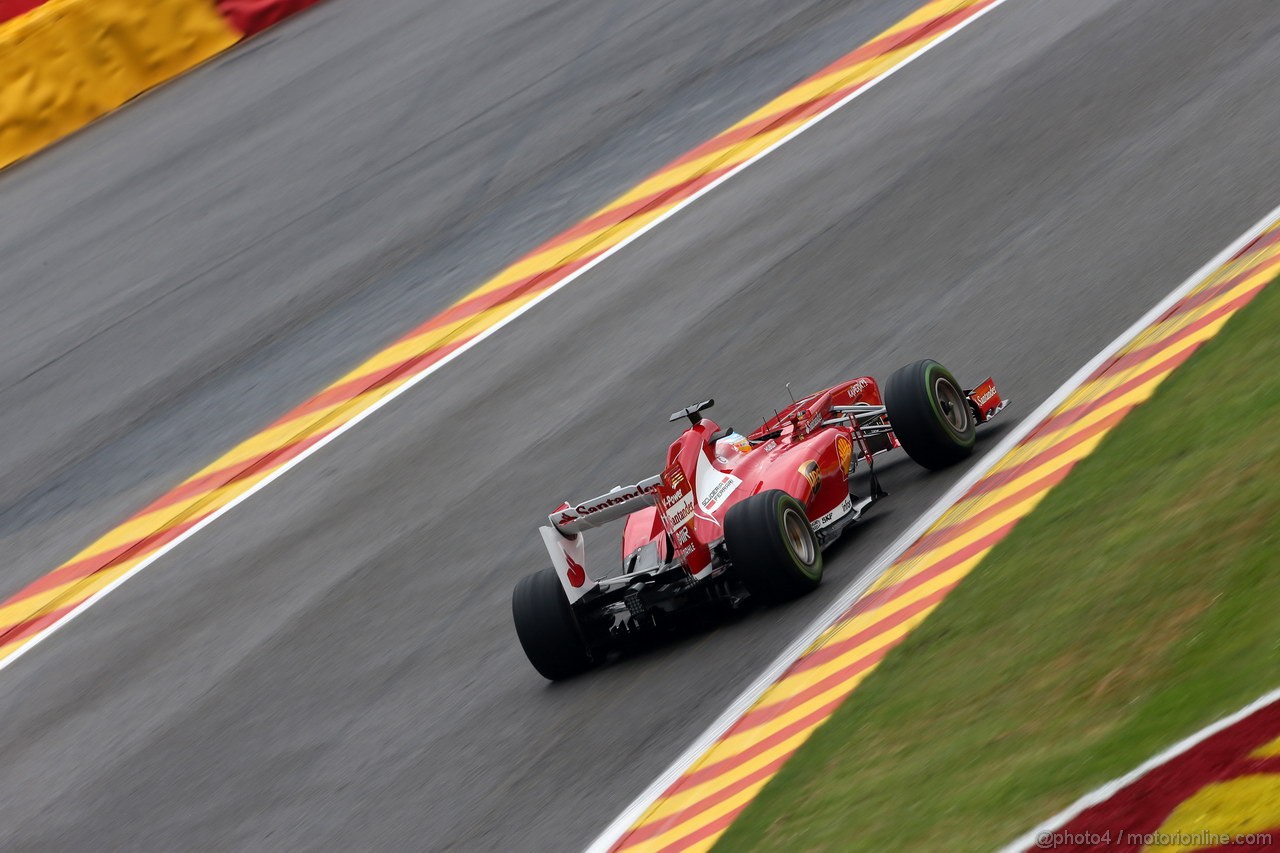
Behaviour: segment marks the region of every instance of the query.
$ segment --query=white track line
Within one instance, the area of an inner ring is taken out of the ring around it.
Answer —
[[[866,571],[848,587],[730,705],[674,762],[595,839],[587,849],[588,853],[606,853],[660,796],[718,740],[842,613],[854,604],[872,584],[882,576],[899,556],[1008,453],[1040,424],[1097,369],[1139,334],[1154,323],[1198,284],[1259,236],[1280,217],[1280,207],[1276,207],[1177,287],[1083,366],[1027,417],[1021,421],[990,451],[879,555]]]
[[[1249,705],[1178,742],[1150,759],[1126,775],[1108,782],[1082,797],[1065,810],[1045,821],[1001,849],[1000,853],[1020,853],[1036,846],[1035,842],[1038,837],[1067,823],[1089,808],[1107,800],[1151,771],[1193,748],[1214,735],[1267,706],[1280,700],[1280,689],[1275,689],[1264,695]]]
[[[275,481],[372,414],[387,405],[414,386],[601,263],[692,204],[697,200],[799,136],[932,49],[1007,1],[996,0],[993,4],[974,15],[814,117],[808,122],[712,182],[542,293],[447,356],[414,375],[398,388],[337,428],[329,435],[279,468],[250,489],[193,526],[78,606],[0,662],[1,671],[96,604],[127,581],[237,506]]]

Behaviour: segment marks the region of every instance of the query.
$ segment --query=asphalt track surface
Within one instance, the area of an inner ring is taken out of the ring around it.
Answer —
[[[525,663],[510,626],[509,593],[516,578],[546,562],[534,528],[553,504],[658,471],[673,409],[714,394],[720,423],[752,427],[792,382],[803,389],[932,355],[973,381],[992,373],[1023,413],[1273,204],[1280,193],[1279,10],[1269,1],[1015,0],[987,17],[571,285],[146,571],[0,676],[0,845],[7,849],[570,849],[583,846],[846,584],[957,476],[924,474],[902,459],[882,466],[891,499],[828,560],[828,585],[807,600],[750,617],[552,687]],[[672,3],[436,4],[335,0],[175,83],[0,177],[0,582],[14,590],[383,343],[660,165],[909,12],[911,3]]]

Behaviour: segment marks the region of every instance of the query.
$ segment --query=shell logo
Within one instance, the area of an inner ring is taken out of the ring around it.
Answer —
[[[819,465],[816,460],[808,460],[796,469],[801,474],[808,483],[810,488],[809,500],[812,500],[817,494],[821,485],[821,481]]]
[[[851,471],[851,466],[853,455],[853,445],[851,440],[847,437],[843,435],[838,435],[835,446],[841,470],[847,474]]]

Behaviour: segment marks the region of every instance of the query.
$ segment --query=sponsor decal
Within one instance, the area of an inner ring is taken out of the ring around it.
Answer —
[[[802,464],[797,470],[808,482],[810,486],[810,491],[809,500],[812,500],[818,492],[821,484],[820,472],[817,460],[809,460]]]
[[[702,507],[709,512],[714,511],[733,490],[740,481],[733,477],[726,476],[719,479],[706,493],[701,502]]]
[[[836,508],[822,516],[813,523],[813,528],[822,528],[832,523],[847,514],[852,510],[852,498],[847,495],[843,502]]]
[[[659,506],[666,527],[677,550],[689,543],[691,536],[689,528],[695,514],[694,496],[682,471],[677,463],[673,463],[662,475],[663,488],[660,492]]]
[[[645,494],[645,489],[633,488],[611,493],[599,502],[593,504],[585,503],[574,507],[574,511],[580,515],[589,515],[607,508],[619,505],[640,497]]]
[[[664,499],[663,504],[664,516],[673,530],[684,525],[692,518],[694,513],[693,496],[687,492],[674,494]]]
[[[771,439],[764,445],[763,449],[767,452],[773,451],[778,446],[776,440]]]
[[[661,474],[658,505],[660,517],[673,545],[675,558],[682,562],[692,577],[697,578],[709,571],[712,561],[710,548],[694,536],[694,520],[699,511],[699,501],[709,499],[713,506],[721,502],[740,482],[737,478],[722,474],[712,467],[710,460],[705,453],[699,453],[694,484],[689,483],[678,463],[673,463]],[[705,489],[709,493],[703,496],[704,486],[708,481],[711,485]],[[713,517],[707,521],[717,523]],[[693,493],[696,484],[698,494]]]
[[[969,398],[977,410],[979,423],[985,423],[1005,406],[1005,402],[1001,398],[992,379],[989,378],[968,394]]]
[[[870,387],[870,381],[865,378],[860,378],[848,387],[848,395],[851,399],[860,397],[862,393]]]
[[[586,580],[586,575],[585,570],[579,563],[575,561],[571,555],[566,554],[565,556],[568,567],[566,574],[568,580],[574,588],[578,588],[582,587]]]
[[[542,526],[539,530],[562,588],[568,600],[571,604],[577,601],[597,587],[595,581],[590,578],[585,569],[586,558],[584,537],[580,534],[569,540],[549,526]]]
[[[853,444],[850,438],[840,433],[836,440],[836,450],[842,472],[846,474],[850,473],[853,456]]]
[[[603,520],[617,517],[636,508],[638,504],[652,505],[658,492],[658,478],[650,478],[637,484],[617,487],[611,492],[583,502],[575,506],[571,506],[566,502],[557,508],[549,518],[556,527],[563,529],[576,523],[589,527],[599,525],[583,520],[597,514],[604,513]]]
[[[699,453],[696,484],[698,504],[706,513],[713,513],[742,482],[739,478],[718,471],[713,467],[706,455]]]

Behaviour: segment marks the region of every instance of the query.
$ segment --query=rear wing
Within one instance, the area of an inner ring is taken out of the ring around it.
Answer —
[[[641,508],[657,504],[657,489],[661,481],[661,476],[654,476],[628,486],[618,486],[606,494],[572,505],[566,501],[548,517],[552,526],[538,528],[570,605],[598,587],[598,582],[586,573],[585,542],[581,532],[587,529],[598,527]]]
[[[657,501],[657,488],[661,481],[661,476],[652,476],[633,485],[615,487],[611,491],[597,497],[571,505],[567,501],[550,514],[549,519],[556,531],[569,538],[584,530],[599,527],[611,521],[625,516],[641,508],[654,505]]]

